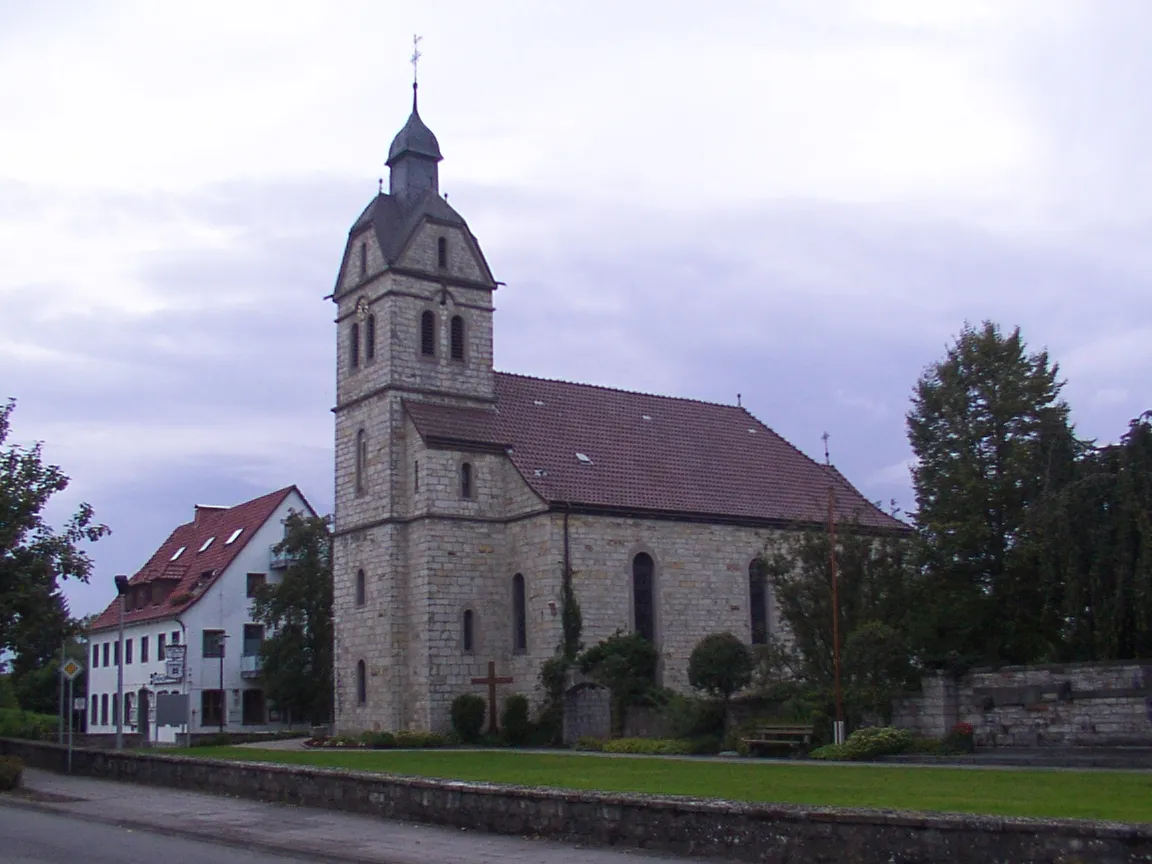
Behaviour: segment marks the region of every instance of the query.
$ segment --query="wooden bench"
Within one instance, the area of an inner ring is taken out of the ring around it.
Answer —
[[[750,751],[761,748],[786,746],[792,748],[798,748],[807,745],[811,740],[814,731],[812,724],[782,724],[764,723],[758,724],[746,733],[741,739]]]

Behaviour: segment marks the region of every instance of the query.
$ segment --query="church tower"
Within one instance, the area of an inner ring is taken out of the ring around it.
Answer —
[[[337,375],[335,418],[335,516],[333,548],[337,727],[343,730],[428,728],[428,607],[436,590],[427,583],[427,542],[411,527],[421,514],[421,480],[426,488],[437,480],[411,450],[415,436],[404,403],[427,402],[491,410],[495,397],[492,330],[492,291],[497,287],[474,235],[439,190],[440,143],[419,115],[415,82],[411,115],[391,144],[386,162],[390,173],[387,194],[381,189],[351,226],[332,297],[336,307]]]

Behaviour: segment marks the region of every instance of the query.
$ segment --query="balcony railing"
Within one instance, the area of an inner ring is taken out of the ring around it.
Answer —
[[[241,658],[241,673],[242,677],[255,677],[260,675],[262,668],[262,657],[259,655],[243,655]]]
[[[277,552],[276,547],[279,544],[275,544],[269,547],[269,568],[273,570],[281,570],[286,569],[292,563],[293,557],[292,553],[285,551]]]

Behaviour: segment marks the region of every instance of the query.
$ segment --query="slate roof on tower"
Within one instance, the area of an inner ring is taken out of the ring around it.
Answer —
[[[171,618],[194,604],[219,577],[292,492],[302,495],[294,485],[228,508],[198,508],[196,520],[177,527],[137,573],[129,581],[129,586],[141,586],[151,583],[164,585],[164,592],[152,591],[155,602],[142,608],[126,610],[124,620],[126,625],[150,620]],[[118,597],[92,622],[92,631],[118,626]],[[239,532],[231,542],[227,542],[237,530]],[[202,549],[210,537],[213,541]]]
[[[770,524],[822,523],[826,520],[829,485],[835,492],[837,519],[877,530],[907,531],[909,527],[872,504],[836,470],[813,461],[741,407],[496,372],[496,407],[466,408],[407,400],[404,404],[419,433],[430,446],[505,451],[531,488],[549,504],[569,504],[587,509]]]

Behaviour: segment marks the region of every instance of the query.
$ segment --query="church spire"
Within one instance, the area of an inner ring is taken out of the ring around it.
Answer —
[[[393,140],[386,163],[390,169],[390,194],[405,200],[415,200],[430,191],[438,194],[438,163],[442,158],[436,137],[423,122],[418,113],[418,62],[421,56],[418,46],[422,37],[414,35],[411,62],[413,66],[413,101],[411,114],[406,124]]]

